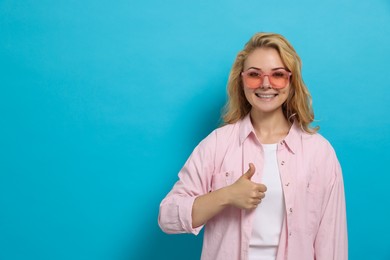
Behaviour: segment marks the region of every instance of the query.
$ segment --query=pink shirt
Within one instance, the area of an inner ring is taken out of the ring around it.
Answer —
[[[286,215],[283,225],[276,260],[348,260],[347,228],[344,189],[341,169],[335,153],[328,141],[318,134],[311,135],[302,131],[297,124],[293,124],[286,138],[278,143],[277,156],[285,200]],[[263,163],[262,148],[255,134],[249,115],[236,123],[224,126],[215,130],[196,147],[179,174],[179,179],[166,197],[161,203],[159,215],[159,225],[165,233],[192,233],[197,235],[202,227],[192,229],[192,206],[196,197],[232,184],[244,173],[248,170],[250,161],[255,164],[256,172],[251,181],[260,183]],[[246,260],[247,258],[255,210],[242,210],[231,206],[226,208],[206,223],[205,227],[201,260]]]

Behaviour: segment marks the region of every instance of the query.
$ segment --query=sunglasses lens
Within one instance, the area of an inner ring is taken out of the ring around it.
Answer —
[[[257,88],[262,85],[262,80],[261,78],[245,77],[244,78],[245,85],[247,85],[247,87],[252,88]]]
[[[258,70],[249,70],[242,74],[243,76],[243,80],[245,84],[248,88],[258,88],[262,83],[262,77]]]
[[[287,86],[288,85],[289,77],[289,73],[285,71],[276,71],[272,73],[269,78],[270,78],[270,82],[274,88],[283,88]]]

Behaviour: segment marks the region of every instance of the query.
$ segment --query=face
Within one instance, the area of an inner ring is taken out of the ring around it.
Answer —
[[[243,80],[244,91],[246,98],[252,107],[252,113],[263,114],[278,113],[282,112],[282,105],[287,99],[290,89],[290,85],[288,82],[285,87],[276,86],[271,83],[269,76],[262,76],[262,83],[257,88],[249,87]],[[278,71],[284,71],[285,67],[278,52],[272,48],[258,48],[253,51],[247,58],[244,63],[243,71],[253,68],[254,69],[261,72],[261,74],[270,75]]]

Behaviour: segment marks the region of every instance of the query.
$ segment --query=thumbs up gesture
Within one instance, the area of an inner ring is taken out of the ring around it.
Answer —
[[[265,196],[265,193],[267,189],[265,185],[257,183],[250,181],[255,172],[255,166],[250,162],[248,171],[244,174],[234,183],[228,187],[228,196],[229,204],[238,208],[245,209],[253,209],[257,207],[257,206]]]

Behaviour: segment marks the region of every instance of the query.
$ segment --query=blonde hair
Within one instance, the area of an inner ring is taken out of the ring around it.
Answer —
[[[298,55],[290,43],[281,35],[273,33],[257,33],[247,42],[243,50],[239,52],[230,72],[227,88],[228,94],[228,100],[225,106],[223,118],[224,124],[229,124],[234,123],[243,118],[250,112],[251,106],[247,100],[244,93],[241,76],[243,69],[244,63],[247,58],[255,49],[262,48],[272,48],[277,50],[285,66],[292,74],[290,83],[291,89],[290,93],[286,101],[282,106],[283,113],[287,120],[294,119],[303,130],[308,133],[314,133],[318,131],[319,127],[312,127],[309,125],[314,119],[311,96],[306,86],[303,81],[301,73],[301,61]]]

